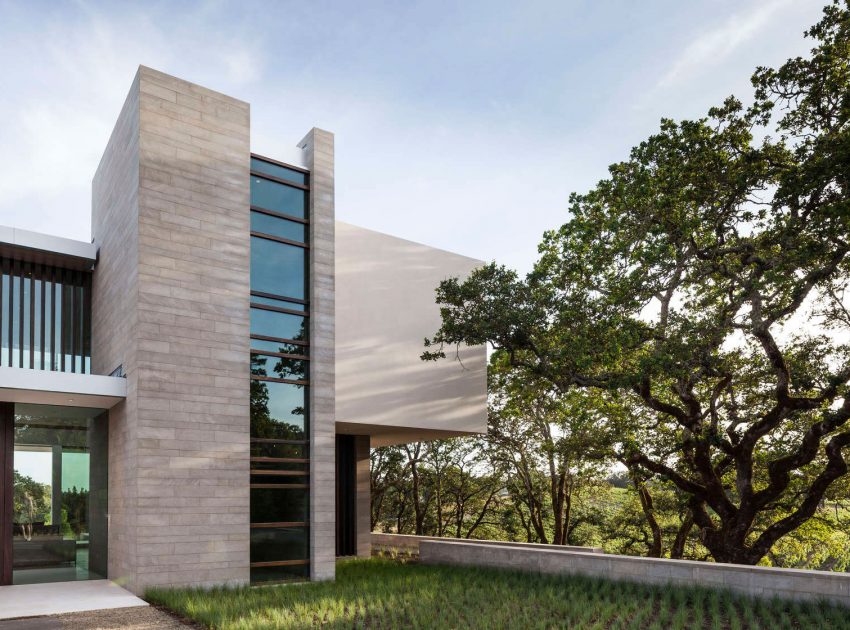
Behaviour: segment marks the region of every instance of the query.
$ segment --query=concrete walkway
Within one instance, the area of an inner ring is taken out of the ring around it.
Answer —
[[[86,611],[132,607],[149,606],[145,602],[128,591],[107,580],[86,581],[4,586],[0,587],[0,619],[41,616]]]

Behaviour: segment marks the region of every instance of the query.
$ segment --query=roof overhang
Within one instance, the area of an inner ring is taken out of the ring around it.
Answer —
[[[71,269],[92,270],[97,260],[97,247],[95,243],[85,242],[0,225],[0,255],[16,259],[34,263],[58,266]]]
[[[8,367],[0,367],[0,401],[37,404],[42,404],[109,409],[126,398],[127,392],[127,379],[119,377],[38,370]]]
[[[336,433],[344,435],[368,435],[370,439],[370,447],[374,448],[418,442],[452,438],[480,434],[473,431],[457,431],[369,424],[346,422],[336,422]]]

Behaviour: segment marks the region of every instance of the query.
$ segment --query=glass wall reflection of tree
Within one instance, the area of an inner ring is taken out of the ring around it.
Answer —
[[[307,298],[308,174],[252,156],[251,199],[251,483],[251,519],[250,562],[252,582],[271,582],[306,578],[309,574],[308,508],[309,486],[309,457],[307,435],[309,416],[307,393],[309,387],[308,306]]]
[[[107,447],[108,442],[106,413],[99,410],[41,405],[17,404],[15,408],[13,473],[13,529],[12,552],[13,584],[105,578],[106,566]]]

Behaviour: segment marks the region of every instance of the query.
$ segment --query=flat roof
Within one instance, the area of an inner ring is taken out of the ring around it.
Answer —
[[[0,255],[6,256],[31,262],[54,265],[69,268],[91,270],[96,262],[98,249],[95,243],[75,240],[6,226],[0,226]]]

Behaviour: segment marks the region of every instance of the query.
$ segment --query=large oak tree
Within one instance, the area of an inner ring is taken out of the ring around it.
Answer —
[[[848,471],[850,400],[850,311],[846,294],[850,264],[850,19],[846,1],[825,7],[823,20],[806,32],[816,43],[809,57],[791,59],[778,69],[760,68],[753,74],[754,98],[749,107],[731,97],[701,120],[662,121],[660,131],[633,149],[628,159],[611,167],[609,176],[588,193],[571,196],[569,220],[558,230],[545,234],[536,268],[525,278],[493,263],[476,271],[465,281],[448,280],[437,290],[444,320],[424,358],[437,359],[452,345],[490,343],[507,356],[513,368],[550,383],[562,396],[583,387],[640,407],[640,431],[623,424],[618,449],[626,462],[667,480],[684,493],[701,541],[716,561],[755,564],[779,539],[809,520],[826,494]],[[649,425],[655,437],[648,446],[643,438]]]

